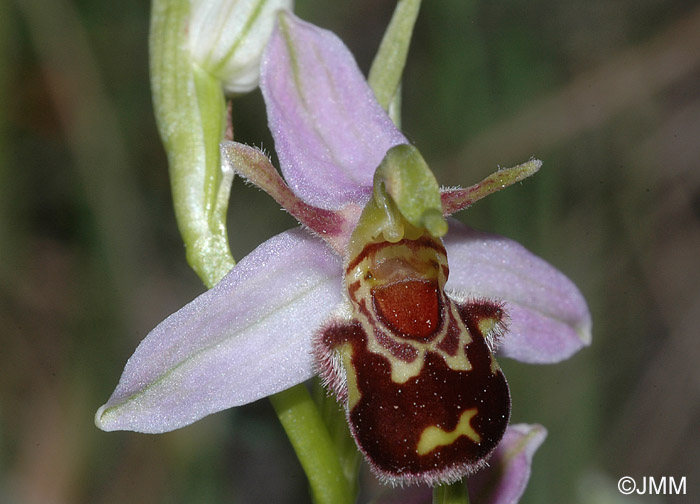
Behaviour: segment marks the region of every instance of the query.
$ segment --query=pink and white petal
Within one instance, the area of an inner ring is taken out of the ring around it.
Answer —
[[[290,13],[282,12],[278,18],[278,25],[265,51],[261,67],[261,87],[266,104],[269,125],[285,179],[294,192],[309,204],[327,209],[337,209],[348,203],[364,204],[371,193],[374,172],[391,146],[408,142],[378,103],[349,50],[335,34],[300,20]]]
[[[500,342],[499,354],[528,363],[554,363],[568,358],[583,347],[590,344],[592,324],[587,304],[577,287],[561,272],[514,241],[501,236],[476,231],[452,219],[450,223],[450,230],[444,239],[450,266],[450,275],[446,288],[463,292],[468,296],[503,300],[510,320],[507,332]]]
[[[489,466],[485,469],[468,478],[467,483],[470,499],[473,504],[517,504],[524,492],[530,477],[532,461],[534,454],[546,437],[547,433],[546,429],[540,425],[515,424],[508,427],[502,440],[488,461]]]
[[[270,238],[242,260],[221,282],[163,321],[143,340],[127,363],[117,387],[107,403],[98,410],[94,422],[103,430],[130,430],[139,432],[158,433],[178,429],[214,412],[251,402],[304,381],[313,375],[312,335],[328,315],[343,299],[341,284],[342,267],[340,258],[331,252],[327,245],[303,230],[295,229]]]

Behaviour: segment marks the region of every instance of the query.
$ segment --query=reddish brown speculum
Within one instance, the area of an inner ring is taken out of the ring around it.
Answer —
[[[436,282],[410,279],[371,289],[371,295],[375,310],[379,319],[396,334],[404,338],[420,341],[429,341],[438,328],[440,320],[440,303],[438,287]]]
[[[321,375],[345,404],[352,434],[376,473],[382,478],[395,483],[425,482],[431,484],[454,481],[479,468],[503,436],[510,415],[510,396],[505,378],[492,354],[486,333],[502,329],[504,314],[499,304],[483,300],[458,302],[445,295],[444,288],[448,273],[446,253],[440,241],[426,235],[416,240],[403,240],[397,243],[371,243],[350,262],[346,271],[346,282],[353,309],[350,321],[330,323],[318,337],[317,354]]]

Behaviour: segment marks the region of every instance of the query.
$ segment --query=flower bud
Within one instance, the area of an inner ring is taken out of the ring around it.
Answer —
[[[263,50],[271,34],[275,19],[274,13],[280,9],[292,9],[293,0],[193,0],[189,33],[190,50],[194,62],[201,66],[205,71],[219,79],[228,93],[241,93],[251,91],[258,85],[259,75],[259,64]]]

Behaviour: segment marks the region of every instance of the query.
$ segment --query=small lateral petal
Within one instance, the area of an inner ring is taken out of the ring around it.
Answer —
[[[408,142],[378,103],[347,47],[333,33],[304,22],[289,13],[279,13],[278,24],[264,55],[261,70],[261,87],[266,104],[269,124],[285,179],[294,192],[309,204],[328,209],[337,209],[350,202],[364,204],[371,193],[374,172],[391,146]]]
[[[450,263],[450,276],[446,288],[465,293],[470,296],[504,300],[505,309],[510,319],[507,332],[501,341],[498,354],[529,363],[553,363],[566,359],[591,342],[591,317],[585,300],[576,286],[561,272],[533,254],[516,242],[507,238],[474,230],[454,220],[450,220],[450,230],[444,240]]]
[[[542,425],[515,424],[509,426],[501,442],[488,461],[488,467],[468,478],[467,484],[470,498],[470,502],[477,504],[517,504],[524,492],[530,477],[532,461],[534,454],[547,436],[547,430]]]
[[[489,195],[499,191],[511,185],[521,181],[537,172],[542,167],[542,162],[536,159],[532,159],[527,162],[510,168],[501,169],[485,178],[480,182],[467,188],[449,188],[441,190],[441,195],[443,214],[448,216],[471,205],[475,202]]]
[[[326,317],[343,299],[341,288],[341,261],[324,243],[298,228],[271,238],[243,259],[221,282],[169,317],[148,334],[128,361],[118,385],[108,402],[97,411],[95,422],[103,430],[128,430],[150,433],[166,432],[189,424],[209,414],[234,406],[248,403],[299,383],[313,376],[312,335]]]
[[[357,218],[354,213],[360,213],[360,207],[349,205],[341,210],[330,210],[316,207],[305,202],[296,195],[285,182],[271,163],[268,157],[260,150],[237,142],[225,141],[220,144],[221,153],[223,162],[228,164],[233,170],[250,182],[266,192],[303,225],[323,239],[340,255],[344,252],[347,241]]]

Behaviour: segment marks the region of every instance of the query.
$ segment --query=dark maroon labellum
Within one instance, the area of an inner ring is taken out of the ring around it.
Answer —
[[[316,351],[322,378],[345,404],[351,433],[373,469],[381,478],[394,483],[424,482],[430,484],[455,481],[479,468],[501,439],[509,421],[510,397],[507,382],[492,353],[490,342],[503,328],[504,313],[499,304],[487,300],[455,301],[443,292],[448,273],[446,251],[439,241],[425,235],[417,240],[403,240],[397,243],[372,243],[350,261],[346,273],[346,282],[353,309],[351,321],[329,323],[319,335]]]

